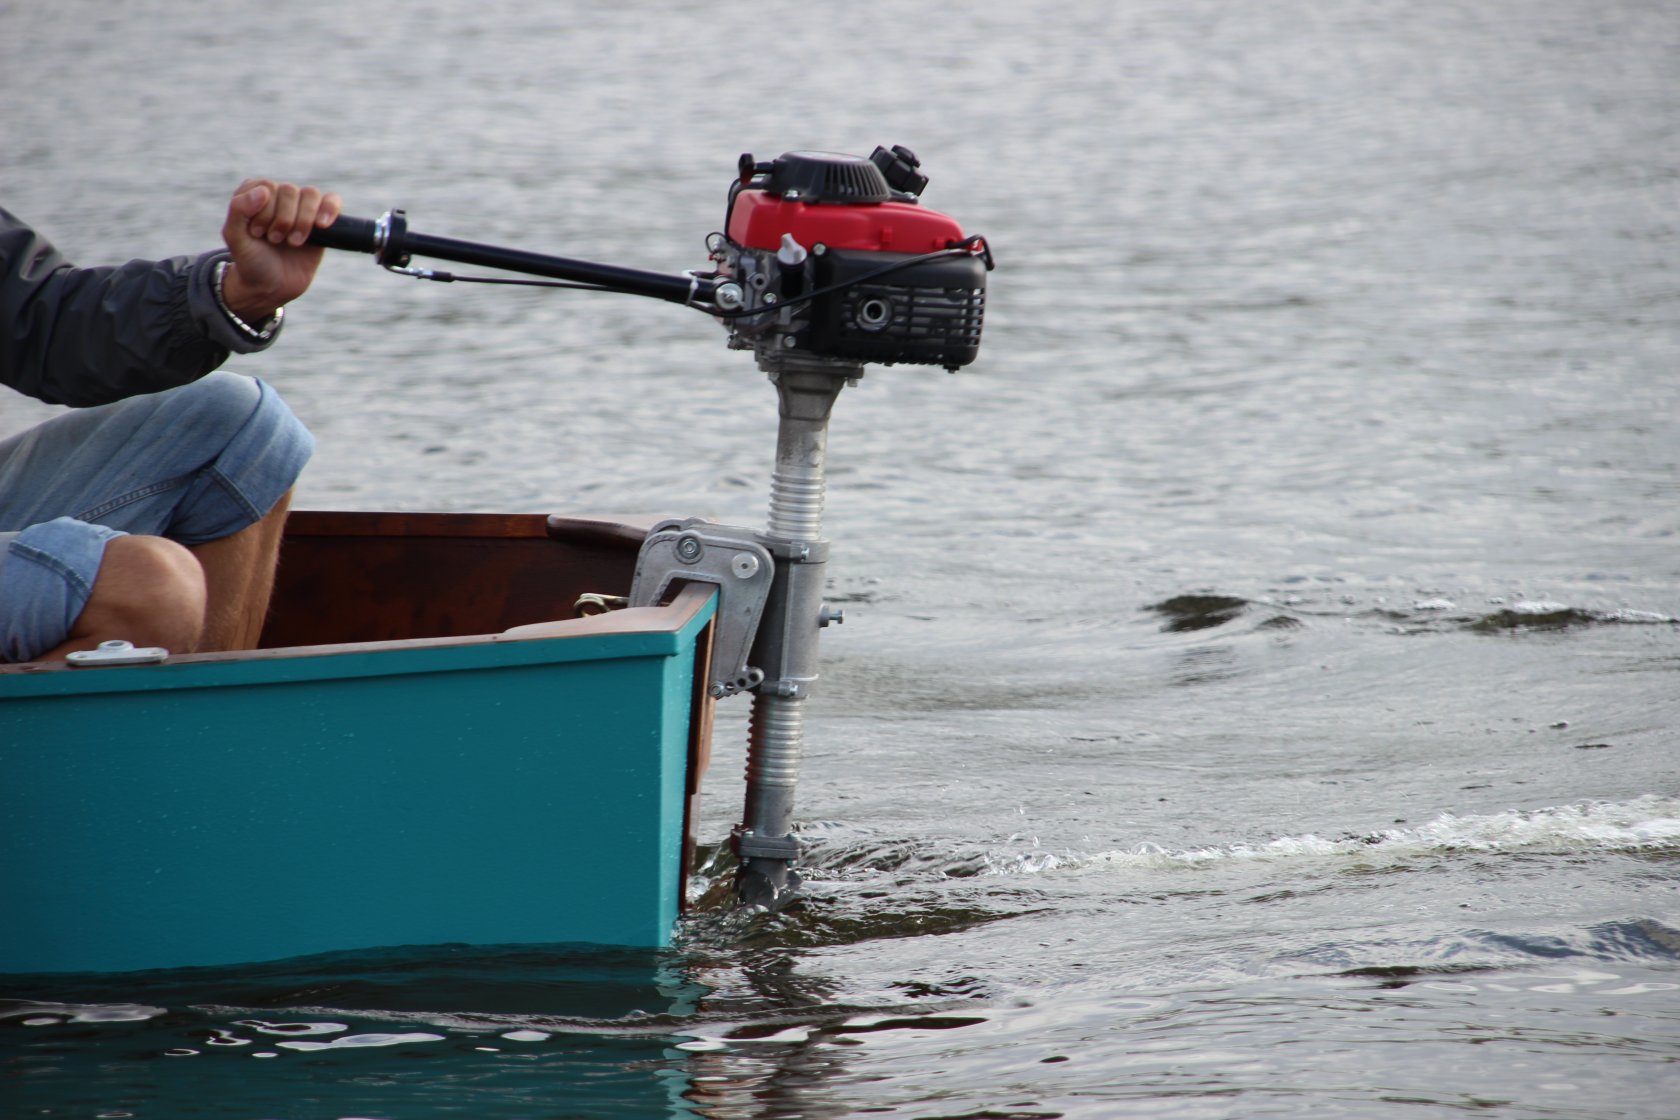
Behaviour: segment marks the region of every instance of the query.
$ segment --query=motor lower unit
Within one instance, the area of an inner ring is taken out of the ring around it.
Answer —
[[[921,206],[918,196],[927,182],[914,155],[904,147],[878,148],[870,158],[819,152],[791,152],[767,163],[742,155],[738,180],[731,186],[724,233],[711,235],[708,246],[720,277],[738,283],[740,307],[721,309],[734,348],[753,350],[774,366],[778,354],[861,363],[938,365],[954,370],[973,361],[979,349],[990,255],[982,238],[965,236],[955,219]]]

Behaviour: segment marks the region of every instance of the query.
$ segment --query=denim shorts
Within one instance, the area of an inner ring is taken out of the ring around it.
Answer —
[[[219,371],[184,387],[101,406],[69,411],[0,443],[0,661],[26,661],[64,641],[86,604],[108,540],[124,533],[164,536],[189,546],[228,536],[260,520],[295,483],[313,449],[314,439],[272,388],[258,380]]]

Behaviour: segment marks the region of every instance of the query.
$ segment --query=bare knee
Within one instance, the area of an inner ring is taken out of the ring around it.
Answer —
[[[202,568],[189,550],[175,542],[158,537],[128,535],[109,540],[89,599],[72,632],[72,637],[91,644],[120,637],[142,646],[161,646],[177,653],[193,652],[198,646],[205,625],[206,589]]]

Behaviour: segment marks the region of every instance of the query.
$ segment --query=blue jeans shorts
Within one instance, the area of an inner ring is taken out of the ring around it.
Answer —
[[[107,541],[125,533],[164,536],[190,546],[234,534],[263,518],[295,483],[314,447],[313,438],[271,387],[258,380],[219,371],[184,387],[102,406],[67,411],[34,428],[0,442],[0,661],[27,661],[63,642],[87,603]]]

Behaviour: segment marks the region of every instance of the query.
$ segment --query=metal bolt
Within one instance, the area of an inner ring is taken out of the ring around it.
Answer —
[[[690,535],[684,535],[678,539],[675,548],[676,556],[684,562],[691,563],[699,559],[703,552],[703,545],[697,537]]]
[[[754,554],[743,552],[735,555],[731,561],[731,569],[736,578],[744,580],[750,579],[757,574],[760,568],[760,561]]]

